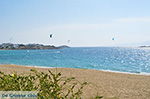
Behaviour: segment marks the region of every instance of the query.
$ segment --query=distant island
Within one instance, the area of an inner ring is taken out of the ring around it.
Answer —
[[[138,46],[141,48],[150,48],[150,46]]]
[[[3,43],[1,44],[0,45],[0,50],[19,50],[30,49],[28,50],[33,49],[56,49],[69,48],[69,47],[65,45],[57,47],[52,45],[48,45],[38,44],[17,44],[7,43]]]

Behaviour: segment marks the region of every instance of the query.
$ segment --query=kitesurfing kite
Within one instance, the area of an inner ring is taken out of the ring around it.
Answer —
[[[50,38],[52,38],[53,34],[50,34]]]
[[[113,42],[115,39],[116,38],[112,38]]]
[[[70,40],[66,41],[69,43],[70,43]]]

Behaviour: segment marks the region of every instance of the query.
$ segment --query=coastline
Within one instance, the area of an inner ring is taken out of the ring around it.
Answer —
[[[0,71],[7,73],[13,73],[15,72],[19,74],[27,74],[31,73],[30,70],[31,69],[35,69],[39,71],[45,72],[49,72],[46,70],[51,70],[55,72],[61,72],[64,76],[69,77],[75,77],[80,81],[86,81],[92,83],[92,85],[94,85],[94,87],[92,86],[88,87],[85,91],[84,96],[86,98],[96,95],[98,91],[98,94],[103,96],[106,97],[117,97],[120,99],[148,99],[150,96],[150,76],[148,75],[141,75],[133,74],[119,73],[107,71],[94,70],[88,69],[84,69],[66,68],[50,68],[46,68],[35,66],[28,66],[10,65],[0,65]]]
[[[150,76],[150,73],[143,72],[139,73],[133,72],[125,72],[119,71],[107,70],[93,69],[79,68],[72,68],[75,69],[79,69],[92,70],[104,72],[109,72],[113,73],[126,74],[133,75],[137,75]],[[22,65],[10,64],[0,64],[0,67],[3,65],[18,66],[20,66],[32,68],[38,68],[41,69],[39,68],[44,69],[59,68],[68,68],[66,67],[53,67],[41,66],[27,65]]]

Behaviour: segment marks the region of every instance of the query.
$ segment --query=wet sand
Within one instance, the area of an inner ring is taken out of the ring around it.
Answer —
[[[112,97],[116,97],[118,98],[111,98],[113,99],[150,99],[150,75],[142,75],[128,74],[109,72],[95,70],[83,69],[66,68],[45,68],[31,67],[12,65],[0,65],[0,71],[2,71],[6,73],[12,73],[16,72],[19,74],[26,74],[31,73],[30,70],[31,69],[36,69],[39,71],[47,72],[48,69],[49,69],[55,72],[61,72],[63,76],[71,77],[75,77],[81,82],[86,81],[91,83],[84,91],[83,97],[86,99],[93,96],[98,94],[99,95],[106,97],[109,99]]]

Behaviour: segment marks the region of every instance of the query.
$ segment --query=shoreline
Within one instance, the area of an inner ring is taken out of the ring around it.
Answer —
[[[90,99],[89,97],[95,96],[98,92],[98,95],[106,97],[107,99],[145,99],[149,99],[150,95],[150,76],[144,75],[138,75],[121,73],[117,73],[105,71],[95,70],[89,69],[85,69],[67,68],[42,68],[30,66],[14,65],[0,65],[0,71],[1,71],[7,74],[16,73],[20,75],[24,75],[33,73],[29,70],[31,69],[35,69],[42,72],[48,73],[48,70],[50,70],[53,72],[60,72],[65,77],[75,77],[78,81],[82,82],[86,81],[92,84],[86,88],[83,92],[84,92],[83,97],[86,99]],[[116,98],[107,98],[108,97],[118,97]]]
[[[113,73],[124,74],[137,75],[150,76],[150,73],[143,72],[139,73],[125,72],[118,71],[108,70],[102,70],[98,69],[100,70],[96,69],[92,69],[82,68],[70,68],[71,69],[79,69],[92,70],[103,72],[109,72]],[[6,65],[19,66],[27,67],[32,68],[33,67],[34,68],[45,69],[58,68],[68,68],[70,67],[52,67],[42,66],[38,66],[34,65],[36,66],[32,65],[34,66],[30,65],[25,65],[11,64],[0,64],[0,67],[2,65]]]

